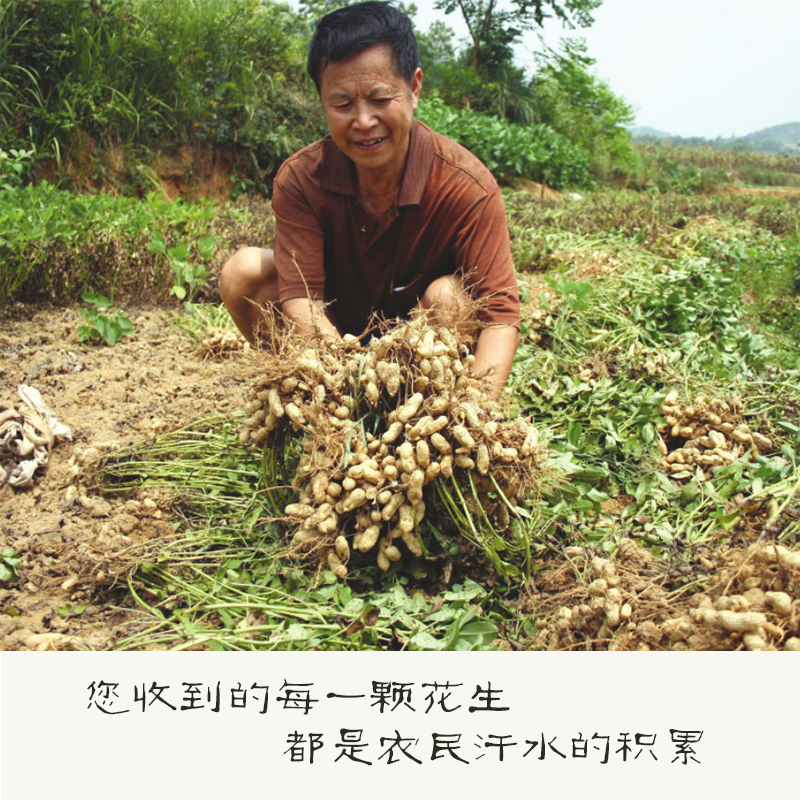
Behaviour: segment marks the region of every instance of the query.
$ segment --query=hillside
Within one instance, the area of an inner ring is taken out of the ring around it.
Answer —
[[[648,126],[637,126],[630,129],[631,134],[633,141],[660,139],[666,139],[673,138],[675,135],[662,130]]]
[[[777,149],[774,145],[783,146],[788,145],[797,147],[800,146],[800,122],[792,122],[780,125],[769,127],[742,137],[744,141],[748,142],[753,149],[766,149],[770,150]]]
[[[684,137],[676,135],[648,126],[638,126],[630,129],[632,141],[643,143],[650,143],[658,141],[668,142],[674,146],[686,145],[694,147],[701,146],[709,146],[716,149],[735,150],[748,150],[766,152],[782,152],[787,150],[800,149],[800,122],[791,122],[759,130],[740,137],[733,137],[709,139],[700,136]]]

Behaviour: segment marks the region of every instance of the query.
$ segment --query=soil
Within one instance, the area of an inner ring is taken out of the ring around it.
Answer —
[[[59,178],[67,177],[75,191],[120,191],[127,187],[137,186],[142,193],[159,189],[172,200],[178,197],[188,200],[206,199],[224,202],[230,200],[237,176],[251,179],[264,177],[255,174],[250,154],[242,149],[192,145],[170,146],[154,151],[150,164],[142,165],[130,147],[119,145],[102,148],[86,133],[76,131],[67,153],[60,162],[55,158],[42,164],[38,170],[38,177],[58,183]]]
[[[91,472],[91,462],[107,452],[207,416],[232,413],[242,408],[246,385],[237,368],[238,354],[221,361],[204,360],[194,341],[174,324],[177,310],[151,307],[123,309],[135,325],[136,338],[122,340],[112,348],[79,344],[76,330],[83,321],[75,310],[27,307],[0,319],[0,401],[17,403],[16,386],[24,382],[37,388],[59,420],[72,428],[74,441],[60,441],[52,451],[48,468],[35,474],[34,487],[18,491],[7,485],[0,491],[0,548],[11,547],[23,558],[18,582],[0,585],[0,649],[61,649],[65,647],[108,648],[125,630],[131,614],[114,606],[123,595],[109,587],[102,568],[103,555],[121,550],[134,543],[172,533],[168,498],[156,496],[120,499],[88,495],[74,481]],[[81,614],[70,613],[68,606],[87,605]],[[87,590],[87,576],[96,588]]]
[[[540,201],[554,203],[562,200],[562,196],[560,192],[545,185],[534,181],[522,178],[515,178],[508,182],[509,187],[517,191],[523,191],[529,194],[533,198]]]
[[[777,187],[773,186],[767,187],[754,187],[740,186],[733,184],[722,184],[713,187],[712,192],[716,193],[742,195],[758,197],[768,196],[783,197],[791,199],[800,198],[800,187]]]

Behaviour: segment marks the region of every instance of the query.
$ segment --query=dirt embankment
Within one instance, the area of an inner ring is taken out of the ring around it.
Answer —
[[[155,190],[161,191],[172,200],[178,197],[188,200],[208,199],[223,202],[230,200],[238,179],[261,180],[269,176],[256,174],[251,158],[246,151],[229,148],[194,145],[170,145],[157,150],[145,161],[128,146],[119,145],[101,148],[86,134],[75,135],[68,152],[61,162],[53,159],[39,168],[39,177],[55,182],[62,177],[68,178],[73,189],[86,192],[105,191],[129,191],[132,187],[142,194]]]

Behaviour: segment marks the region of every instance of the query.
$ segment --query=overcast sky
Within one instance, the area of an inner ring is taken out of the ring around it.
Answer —
[[[742,135],[785,122],[800,121],[800,0],[605,0],[595,15],[595,25],[586,31],[564,32],[558,23],[548,27],[545,36],[552,47],[564,35],[580,35],[587,39],[589,54],[596,59],[595,72],[637,110],[636,125],[646,125],[684,136],[698,135],[708,137]],[[418,0],[417,26],[423,30],[442,13],[434,11],[432,0]],[[538,46],[536,35],[530,35],[518,53],[519,63],[532,62],[531,50]],[[466,36],[466,29],[454,13],[445,19],[459,36]]]

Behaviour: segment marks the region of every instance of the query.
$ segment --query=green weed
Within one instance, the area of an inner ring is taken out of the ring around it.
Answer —
[[[175,296],[180,300],[185,300],[189,308],[198,291],[205,283],[208,271],[204,265],[190,263],[191,250],[188,245],[180,243],[168,248],[164,237],[158,233],[154,233],[153,237],[148,245],[148,250],[165,256],[173,273],[173,285],[169,293]],[[215,253],[220,237],[217,233],[198,239],[196,246],[201,257],[206,260],[210,260]]]
[[[97,343],[112,346],[126,336],[134,336],[134,329],[130,319],[119,311],[107,314],[102,313],[110,308],[110,301],[103,295],[95,294],[91,292],[83,292],[82,297],[83,301],[89,304],[92,308],[80,310],[86,324],[78,328],[78,338],[81,343]]]
[[[17,581],[19,578],[18,568],[22,562],[22,559],[12,547],[5,547],[0,552],[0,583],[9,583]]]

